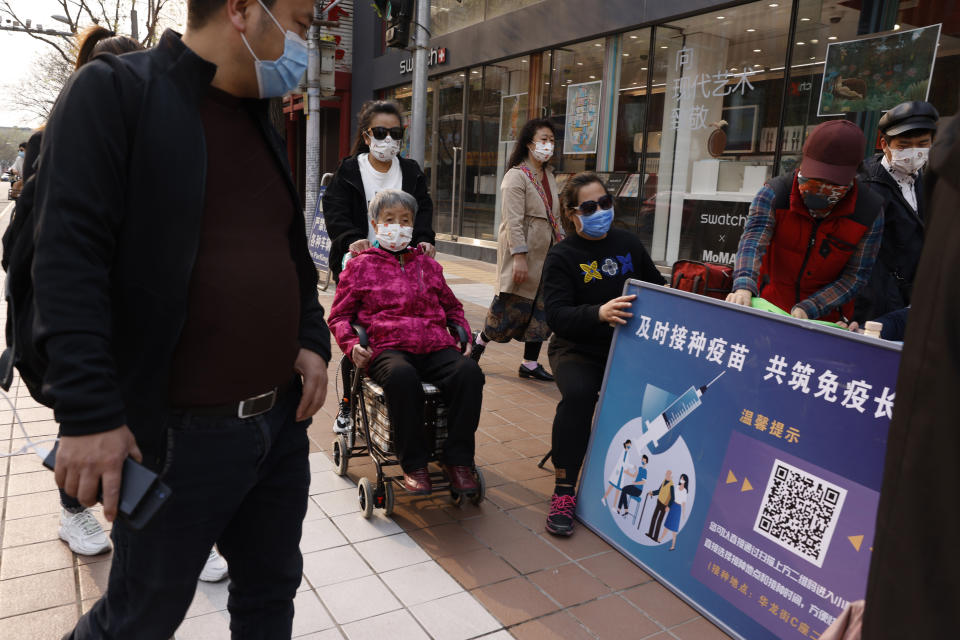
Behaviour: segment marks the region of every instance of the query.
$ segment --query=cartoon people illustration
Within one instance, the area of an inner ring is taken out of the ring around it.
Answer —
[[[661,542],[665,539],[667,530],[672,533],[672,542],[669,550],[674,550],[676,546],[677,537],[681,522],[682,514],[686,507],[689,487],[689,477],[685,474],[681,474],[677,484],[677,488],[670,503],[664,524],[665,531],[658,541]]]
[[[672,471],[668,469],[665,473],[665,478],[658,491],[653,491],[649,492],[649,496],[657,495],[658,498],[656,506],[651,518],[650,527],[646,535],[656,542],[659,542],[661,526],[665,516],[674,502],[674,484],[672,481]]]
[[[638,499],[642,497],[647,474],[646,466],[649,460],[648,456],[645,453],[641,458],[641,463],[636,469],[634,473],[634,482],[626,486],[622,487],[620,497],[617,508],[617,513],[626,516],[629,512],[629,498],[634,497]]]
[[[632,443],[628,438],[623,444],[624,451],[622,457],[614,467],[608,479],[608,485],[602,498],[601,501],[604,506],[608,506],[607,498],[612,490],[620,491],[625,473],[630,473],[629,468],[628,459]]]

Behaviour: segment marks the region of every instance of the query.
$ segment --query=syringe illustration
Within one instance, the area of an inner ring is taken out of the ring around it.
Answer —
[[[638,438],[639,442],[637,450],[642,451],[650,445],[657,446],[659,440],[702,404],[701,398],[708,388],[722,376],[727,371],[723,371],[707,384],[700,387],[692,386],[672,403],[657,417],[651,421],[646,421],[646,431]]]

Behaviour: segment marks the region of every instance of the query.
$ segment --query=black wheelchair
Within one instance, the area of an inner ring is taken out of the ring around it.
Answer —
[[[355,367],[352,378],[349,399],[351,422],[350,432],[337,435],[332,446],[332,456],[336,474],[346,476],[350,458],[369,455],[377,469],[375,482],[366,477],[360,477],[358,488],[359,505],[364,518],[371,518],[374,508],[383,510],[388,517],[393,513],[395,505],[395,487],[402,488],[403,474],[385,472],[391,467],[399,467],[393,431],[390,424],[384,392],[381,386],[363,374],[361,369]],[[428,466],[434,492],[448,490],[453,504],[459,507],[467,500],[477,506],[483,501],[486,487],[482,472],[474,466],[473,471],[479,489],[467,496],[455,490],[446,474],[437,462],[447,435],[447,409],[439,389],[429,383],[422,383],[425,397],[424,426],[434,444]],[[471,338],[463,327],[451,323],[448,327],[459,343],[462,353]],[[367,348],[369,343],[365,328],[353,323],[361,347]]]

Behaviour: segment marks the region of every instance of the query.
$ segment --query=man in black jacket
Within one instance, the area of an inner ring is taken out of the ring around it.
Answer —
[[[956,507],[957,492],[960,487],[960,465],[956,464],[960,441],[954,402],[960,382],[960,299],[957,295],[957,275],[960,270],[960,217],[956,214],[960,195],[960,118],[954,117],[949,125],[939,132],[931,154],[926,186],[928,234],[918,272],[896,388],[896,401],[887,439],[886,454],[866,596],[862,635],[863,639],[948,638],[956,636],[956,606],[960,599],[960,556],[956,553],[954,533],[960,529],[960,511]]]
[[[854,316],[861,324],[907,306],[911,303],[911,291],[924,240],[925,204],[923,193],[923,171],[940,115],[930,103],[917,101],[899,104],[885,114],[879,121],[881,153],[866,162],[866,173],[862,177],[884,200],[884,226],[882,242],[870,280],[858,296]]]
[[[122,463],[128,455],[161,472],[173,495],[143,530],[135,531],[121,519],[113,525],[114,555],[107,592],[78,623],[70,638],[170,639],[191,603],[198,575],[214,542],[229,562],[231,582],[229,607],[234,638],[289,638],[303,562],[298,548],[310,481],[306,425],[325,400],[330,338],[316,294],[316,272],[308,254],[301,211],[280,141],[270,127],[265,99],[293,89],[306,62],[305,34],[313,19],[314,0],[189,0],[187,34],[165,33],[155,50],[123,56],[99,58],[74,74],[54,108],[44,137],[38,174],[36,254],[34,264],[37,345],[50,361],[43,387],[53,397],[62,435],[55,468],[59,485],[86,505],[94,504],[101,486],[106,518],[116,517]],[[164,167],[179,167],[177,184],[169,183]]]

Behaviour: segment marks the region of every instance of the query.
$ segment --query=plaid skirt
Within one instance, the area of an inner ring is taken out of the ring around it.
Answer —
[[[513,339],[524,342],[543,342],[550,338],[551,332],[547,324],[542,290],[538,290],[535,300],[508,293],[501,293],[495,297],[488,311],[483,332],[487,338],[495,342],[504,343]]]

